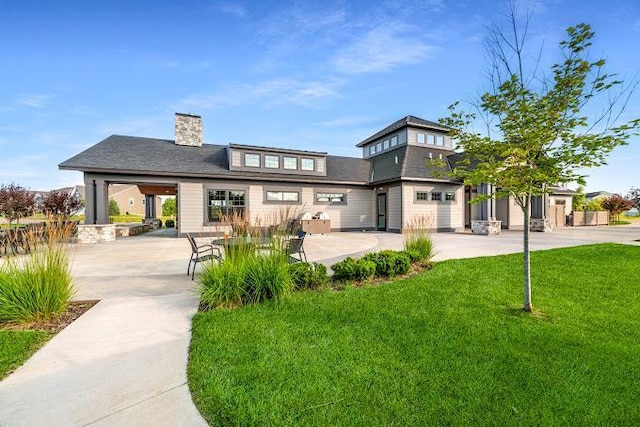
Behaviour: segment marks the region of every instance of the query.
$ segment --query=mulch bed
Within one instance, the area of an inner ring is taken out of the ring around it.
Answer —
[[[89,301],[74,301],[69,304],[65,311],[61,313],[58,317],[49,321],[18,323],[0,323],[0,329],[5,330],[37,330],[49,332],[55,334],[62,330],[99,302],[98,300],[91,300]]]

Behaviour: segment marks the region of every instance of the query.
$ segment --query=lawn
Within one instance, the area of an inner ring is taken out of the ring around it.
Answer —
[[[47,341],[51,338],[52,334],[44,331],[34,331],[0,330],[0,380],[24,363],[27,359]]]
[[[211,425],[515,425],[640,425],[640,366],[640,247],[607,244],[532,253],[534,315],[521,312],[521,254],[440,262],[430,271],[415,277],[386,284],[337,292],[310,292],[297,294],[280,303],[200,313],[194,317],[188,376],[194,402]]]

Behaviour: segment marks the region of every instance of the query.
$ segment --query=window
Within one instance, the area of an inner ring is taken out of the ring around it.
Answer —
[[[442,201],[442,193],[440,192],[432,192],[431,195],[431,200],[434,201]]]
[[[320,204],[331,203],[342,204],[346,204],[346,197],[345,193],[316,192],[316,202]]]
[[[445,201],[455,201],[455,193],[453,192],[445,192]]]
[[[314,159],[308,158],[301,158],[301,170],[309,171],[313,171],[315,168],[315,164]]]
[[[245,190],[208,190],[208,218],[211,222],[223,220],[225,216],[243,216],[245,211]]]
[[[389,140],[384,140],[383,145],[383,150],[385,150],[389,148]]]
[[[399,137],[395,136],[391,138],[390,142],[392,147],[394,147],[398,145],[398,138]]]
[[[266,191],[266,201],[271,202],[299,202],[300,194],[299,192],[291,191]]]
[[[427,143],[431,145],[434,145],[435,143],[435,139],[434,135],[428,134],[427,137]]]
[[[436,145],[440,146],[444,146],[444,136],[440,135],[439,135],[437,136],[436,137]]]
[[[265,155],[265,161],[264,159],[265,164],[265,168],[279,168],[279,156],[275,155]]]
[[[421,144],[425,144],[426,140],[425,135],[424,133],[418,133],[417,136],[417,142]]]
[[[260,156],[259,154],[255,154],[245,153],[245,166],[250,167],[260,167]]]
[[[376,150],[377,152],[381,152],[382,150],[382,142],[380,142],[376,144]]]
[[[372,145],[369,147],[370,151],[370,155],[372,155],[376,153],[375,145]]]
[[[426,191],[417,191],[416,194],[416,201],[428,201],[428,192]]]
[[[283,159],[283,165],[284,169],[296,170],[297,168],[297,159],[296,157],[292,157],[284,156]]]
[[[135,203],[134,198],[129,198],[129,201],[128,202],[130,206],[134,206]]]

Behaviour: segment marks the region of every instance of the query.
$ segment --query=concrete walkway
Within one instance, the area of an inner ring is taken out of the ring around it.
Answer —
[[[165,232],[153,232],[144,235],[121,239],[109,244],[77,247],[73,271],[78,291],[75,300],[101,299],[100,303],[56,336],[19,369],[0,383],[0,426],[199,426],[206,425],[192,403],[186,380],[186,370],[191,320],[197,309],[196,285],[186,275],[186,266],[190,251],[188,241],[167,236]],[[403,248],[402,235],[372,232],[354,232],[309,236],[305,241],[305,249],[310,261],[319,261],[329,265],[348,256],[358,256],[374,250]],[[522,244],[521,232],[507,232],[493,237],[447,233],[433,234],[438,260],[519,252]],[[633,240],[640,239],[640,224],[631,226],[557,229],[552,233],[532,233],[532,250],[605,242],[639,244]]]

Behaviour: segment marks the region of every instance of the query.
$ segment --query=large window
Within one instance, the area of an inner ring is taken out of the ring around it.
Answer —
[[[223,220],[225,216],[243,216],[245,212],[245,190],[208,190],[208,218],[210,222],[214,222]]]
[[[297,158],[295,157],[284,156],[283,159],[283,163],[284,169],[296,170],[297,168]]]
[[[316,192],[316,203],[321,204],[346,204],[346,197],[345,193],[323,192]]]
[[[259,154],[255,154],[245,153],[245,166],[250,167],[260,167],[260,156]]]
[[[314,159],[310,158],[301,158],[301,170],[308,171],[313,171],[315,168],[315,164]]]
[[[279,168],[279,156],[275,155],[265,155],[265,167],[268,168]]]
[[[295,203],[299,202],[300,198],[300,193],[295,191],[266,191],[265,199],[269,202],[284,202]]]

